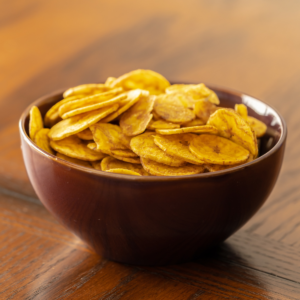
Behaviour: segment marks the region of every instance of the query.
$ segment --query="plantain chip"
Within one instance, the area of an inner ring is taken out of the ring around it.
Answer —
[[[71,101],[80,99],[81,98],[85,96],[83,95],[75,95],[77,96],[68,97],[62,100],[61,100],[51,107],[47,112],[44,118],[44,120],[45,126],[50,127],[54,126],[57,123],[62,120],[59,114],[59,108],[64,104]]]
[[[40,130],[44,127],[43,124],[43,120],[39,109],[35,106],[33,106],[30,110],[29,130],[29,134],[30,138],[34,141],[35,136],[39,130]]]
[[[247,107],[243,104],[235,104],[235,110],[239,115],[245,119],[248,117],[248,112]]]
[[[204,125],[207,123],[200,119],[195,119],[193,120],[182,124],[182,127],[186,127],[199,126]]]
[[[128,148],[123,144],[122,139],[122,132],[121,128],[117,125],[115,125],[108,123],[98,123],[96,124],[91,126],[90,128],[93,134],[93,136],[94,140],[97,145],[97,149],[104,153],[111,155],[111,151],[116,149],[121,150],[128,150]]]
[[[108,77],[105,82],[105,85],[111,87],[113,83],[116,79],[115,77]]]
[[[112,155],[124,157],[138,157],[132,150],[126,149],[127,150],[119,149],[112,149],[111,152]]]
[[[187,133],[201,133],[214,134],[218,134],[218,129],[213,126],[209,125],[204,125],[202,126],[184,127],[183,128],[173,129],[156,129],[156,132],[162,135],[169,135]]]
[[[141,176],[140,174],[131,170],[125,169],[119,169],[121,168],[117,169],[106,170],[106,172],[114,173],[123,174],[130,175]]]
[[[171,129],[180,128],[180,125],[178,124],[167,122],[163,120],[159,120],[153,121],[151,120],[148,125],[147,128],[147,129],[151,130],[162,129]]]
[[[146,171],[145,171],[141,165],[129,163],[130,162],[121,161],[113,157],[109,156],[108,156],[101,161],[101,168],[104,172],[105,171],[113,169],[125,169],[133,171],[139,173],[139,174],[144,176],[148,176],[150,174]]]
[[[134,90],[127,92],[127,99],[126,99],[121,102],[120,101],[120,106],[118,110],[105,118],[105,119],[102,120],[103,123],[112,121],[116,119],[119,116],[126,111],[138,101],[143,97],[147,96],[150,94],[146,91],[140,90],[136,89],[138,90]]]
[[[211,116],[207,123],[209,125],[216,127],[219,131],[219,135],[229,139],[248,150],[253,154],[254,158],[256,158],[258,153],[257,140],[254,132],[251,128],[249,124],[240,116],[232,110],[224,109],[219,109]]]
[[[94,169],[98,170],[102,170],[101,167],[101,161],[94,161],[90,162],[90,163]],[[104,157],[103,159],[105,159]]]
[[[70,157],[66,155],[62,154],[58,152],[56,156],[61,159],[68,161],[72,163],[86,167],[91,168],[91,164],[87,161],[82,160]]]
[[[119,160],[135,164],[141,164],[140,158],[138,157],[128,157],[115,155],[111,153],[110,155],[115,158]]]
[[[88,111],[95,110],[95,109],[111,105],[127,98],[126,94],[117,95],[123,90],[119,89],[114,89],[110,91],[85,97],[80,99],[69,101],[60,106],[59,111],[59,115],[64,119],[68,117],[73,116],[71,115],[67,116],[71,111],[73,115],[81,113]],[[107,101],[113,100],[113,102],[109,102]],[[116,97],[114,96],[119,95]],[[74,113],[75,110],[75,114]]]
[[[206,100],[200,100],[196,102],[195,107],[195,113],[197,117],[205,123],[207,123],[208,120],[211,114],[213,114],[217,109],[217,107],[212,103]]]
[[[184,134],[166,136],[156,135],[154,139],[155,144],[166,153],[171,156],[177,157],[177,158],[193,164],[200,165],[204,164],[204,162],[195,155],[189,150],[189,146],[192,140],[192,139],[197,136],[189,133]]]
[[[169,122],[179,123],[183,123],[188,122],[194,119],[195,115],[193,111],[183,105],[181,101],[174,101],[174,98],[171,93],[171,95],[161,95],[156,97],[156,100],[154,106],[154,111],[163,119]]]
[[[150,159],[155,161],[161,163],[172,166],[182,166],[186,164],[183,160],[170,156],[158,147],[154,142],[154,138],[153,133],[149,132],[140,135],[133,138],[132,139],[130,145],[132,149],[138,156]]]
[[[120,120],[120,126],[124,134],[128,136],[134,136],[144,132],[153,116],[151,113],[155,100],[155,96],[147,96],[143,97],[135,104],[123,114]]]
[[[204,166],[209,172],[213,172],[220,171],[232,168],[238,166],[242,165],[240,164],[228,165],[221,165],[209,164],[205,164]],[[253,159],[253,155],[251,154],[249,154],[249,157],[247,161],[241,164],[244,164],[252,161]]]
[[[198,157],[198,158],[206,163],[213,164],[228,165],[232,165],[245,162],[249,157],[249,151],[235,143],[225,138],[214,135],[202,134],[192,139],[192,140],[189,146],[190,151]]]
[[[105,107],[94,111],[81,114],[61,121],[53,126],[50,130],[49,135],[50,139],[55,140],[59,140],[67,137],[71,135],[76,134],[96,123],[111,113],[117,110],[119,106],[116,104],[109,107]]]
[[[220,102],[215,92],[205,86],[205,84],[201,83],[199,84],[175,84],[167,88],[166,91],[167,94],[176,93],[180,92],[192,97],[195,100],[205,99],[209,101],[214,104],[219,104]]]
[[[78,137],[83,140],[89,140],[87,141],[93,140],[93,135],[90,129],[88,128],[78,133],[77,134]]]
[[[153,120],[157,121],[155,120],[161,120],[160,116],[153,110],[152,112],[153,116]]]
[[[174,167],[170,166],[145,158],[141,157],[141,161],[143,166],[146,171],[153,175],[158,176],[178,176],[191,175],[201,173],[204,171],[204,167],[200,165],[196,165],[188,164],[184,166],[178,167]]]
[[[64,92],[63,97],[66,98],[71,96],[80,95],[86,95],[98,93],[102,93],[110,90],[110,87],[104,84],[84,84],[74,87],[70,88]]]
[[[106,156],[105,154],[89,149],[84,142],[79,139],[76,135],[74,135],[58,141],[50,141],[50,146],[55,150],[60,153],[68,156],[74,158],[80,159],[86,161],[93,161],[100,160]]]
[[[170,82],[160,74],[153,71],[149,70],[138,69],[125,74],[114,80],[111,84],[112,87],[121,87],[125,90],[141,89],[147,90],[152,94],[156,95],[157,94],[164,93],[166,88],[170,86]]]
[[[267,128],[266,124],[255,118],[250,116],[248,116],[246,120],[247,122],[254,131],[257,138],[259,138],[261,137],[266,133],[267,129]]]
[[[48,134],[50,130],[51,129],[46,128],[42,128],[35,134],[34,141],[37,145],[38,146],[42,149],[51,154],[54,154],[54,152],[50,146],[50,142],[49,139]]]

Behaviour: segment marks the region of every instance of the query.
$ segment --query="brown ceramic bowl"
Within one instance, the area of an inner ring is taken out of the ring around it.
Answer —
[[[247,95],[221,88],[211,87],[219,95],[222,107],[233,107],[237,103],[244,103],[248,108],[249,114],[268,124],[268,132],[260,141],[260,157],[249,163],[224,171],[187,176],[169,177],[156,176],[142,177],[109,173],[82,167],[55,157],[47,153],[35,145],[28,136],[29,107],[24,111],[19,123],[24,161],[31,182],[40,200],[45,206],[62,224],[88,244],[100,255],[115,261],[132,264],[147,265],[159,265],[183,262],[191,260],[208,248],[225,240],[247,222],[265,202],[274,187],[282,165],[287,133],[286,124],[280,115],[272,108],[261,101]],[[33,104],[39,107],[43,115],[55,103],[62,98],[62,90],[39,99]]]

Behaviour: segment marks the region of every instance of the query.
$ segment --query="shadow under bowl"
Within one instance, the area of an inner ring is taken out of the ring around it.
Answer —
[[[244,103],[248,108],[249,115],[254,116],[268,125],[268,132],[260,141],[260,157],[249,163],[230,169],[217,172],[175,177],[151,176],[142,177],[109,173],[83,167],[60,159],[42,150],[31,141],[28,134],[29,110],[32,105],[39,106],[43,116],[51,106],[62,98],[63,90],[40,98],[28,107],[22,115],[19,124],[23,156],[29,178],[39,198],[44,205],[63,225],[93,248],[101,256],[119,262],[141,265],[161,265],[179,263],[192,260],[208,248],[225,240],[247,222],[264,203],[274,187],[282,165],[287,133],[285,122],[275,110],[266,104],[250,96],[237,92],[211,86],[221,100],[220,106],[233,108],[236,103]]]

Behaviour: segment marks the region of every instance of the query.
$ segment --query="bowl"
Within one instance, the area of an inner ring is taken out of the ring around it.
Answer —
[[[267,199],[277,180],[282,164],[287,134],[286,124],[278,112],[265,103],[245,94],[222,88],[210,86],[219,96],[222,107],[233,107],[237,103],[244,103],[248,108],[249,114],[268,124],[268,130],[260,143],[260,157],[249,163],[223,171],[176,177],[150,176],[141,177],[104,172],[80,166],[63,160],[42,150],[31,141],[28,134],[29,110],[32,105],[39,106],[43,116],[51,106],[62,98],[63,90],[42,97],[29,106],[22,115],[19,124],[23,157],[29,178],[37,195],[46,208],[56,217],[58,221],[93,248],[101,256],[119,262],[140,265],[162,265],[180,263],[192,260],[211,247],[225,240],[240,228],[254,215]]]

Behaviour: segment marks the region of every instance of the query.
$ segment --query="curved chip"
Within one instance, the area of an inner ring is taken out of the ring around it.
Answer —
[[[115,125],[108,123],[98,123],[90,127],[91,130],[93,134],[94,140],[97,145],[97,149],[104,153],[111,155],[111,150],[127,150],[128,148],[123,144],[122,137],[122,132],[121,128],[117,125]]]
[[[62,154],[58,152],[56,156],[61,159],[68,161],[72,163],[86,167],[91,168],[91,164],[87,161],[82,160],[70,157],[66,155]]]
[[[110,155],[115,158],[119,160],[135,164],[141,164],[140,158],[138,157],[128,157],[115,155],[111,153]]]
[[[156,99],[154,106],[154,111],[163,119],[169,122],[179,123],[183,123],[188,122],[194,119],[195,117],[195,113],[191,110],[183,105],[181,101],[174,101],[174,98],[171,93],[171,95],[165,95],[157,96]]]
[[[141,157],[141,161],[143,166],[146,171],[153,175],[158,176],[178,176],[191,175],[201,173],[204,171],[204,167],[199,165],[194,165],[190,164],[180,167],[174,167],[170,166],[145,158]]]
[[[266,133],[267,129],[267,128],[266,124],[255,118],[250,116],[248,116],[246,120],[247,122],[254,131],[257,138],[259,138],[261,137]]]
[[[184,127],[188,127],[197,126],[201,126],[206,124],[207,123],[200,119],[194,119],[194,120],[184,123],[180,126]]]
[[[151,112],[154,106],[155,96],[147,96],[143,97],[135,104],[122,115],[120,121],[120,126],[124,134],[128,136],[134,136],[144,132],[153,116]]]
[[[183,128],[173,129],[156,129],[156,132],[162,135],[169,135],[187,133],[201,133],[214,134],[218,134],[218,129],[213,126],[209,125],[204,125],[202,126],[184,127]]]
[[[130,175],[141,176],[140,174],[131,170],[126,169],[122,169],[118,168],[120,169],[113,169],[104,171],[107,172],[114,173],[123,174]]]
[[[132,150],[138,155],[141,157],[147,158],[155,161],[161,163],[171,166],[182,166],[186,164],[183,160],[170,156],[158,147],[154,142],[154,138],[153,133],[148,132],[141,135],[132,138],[130,145]]]
[[[108,77],[105,82],[105,85],[111,87],[114,82],[116,79],[115,77]]]
[[[192,97],[195,100],[205,99],[209,101],[214,104],[219,104],[220,102],[215,92],[205,86],[205,84],[201,83],[199,84],[175,84],[171,86],[166,89],[166,93],[168,94],[181,92]]]
[[[29,135],[32,140],[34,140],[34,138],[38,131],[42,129],[44,127],[43,124],[43,120],[39,109],[35,106],[33,106],[30,110],[29,116],[30,114],[29,127]]]
[[[101,168],[104,172],[105,171],[113,169],[125,169],[133,171],[138,173],[141,175],[145,176],[149,176],[149,173],[143,169],[143,167],[139,164],[133,164],[128,162],[122,161],[110,156],[108,156],[101,161]]]
[[[42,149],[51,154],[54,154],[54,152],[50,146],[50,141],[48,135],[50,129],[46,128],[41,128],[36,134],[34,138],[34,142]]]
[[[94,151],[88,148],[85,143],[80,140],[76,135],[73,135],[61,140],[55,141],[50,141],[50,145],[53,149],[62,154],[66,155],[70,157],[75,158],[86,161],[93,161],[100,160],[106,156],[106,155],[100,152]]]
[[[62,120],[59,114],[59,108],[64,104],[71,101],[80,99],[81,98],[85,96],[83,95],[78,95],[76,96],[68,97],[62,100],[61,100],[51,107],[47,112],[44,118],[44,120],[45,126],[50,127],[54,126],[57,123]]]
[[[138,157],[136,153],[135,154],[132,150],[126,149],[127,150],[117,149],[113,149],[111,150],[111,154],[112,154],[116,156],[127,157]]]
[[[193,164],[200,165],[204,164],[204,161],[201,160],[189,150],[189,146],[192,140],[192,139],[197,136],[192,134],[186,133],[188,134],[184,134],[165,136],[157,135],[154,137],[154,141],[156,145],[164,151],[171,156],[173,156]]]
[[[149,70],[138,69],[125,74],[116,79],[111,84],[112,87],[121,87],[125,90],[129,90],[138,89],[148,90],[151,94],[155,94],[164,93],[166,88],[170,86],[168,80],[158,73],[153,71]]]
[[[134,90],[127,92],[127,99],[124,99],[120,104],[120,106],[118,110],[105,118],[105,119],[102,120],[103,123],[112,121],[126,111],[138,101],[142,97],[147,96],[150,94],[146,91],[140,90],[136,89],[138,90]]]
[[[207,163],[211,164],[228,165],[232,165],[245,162],[249,157],[249,151],[235,143],[227,139],[215,135],[211,135],[203,134],[193,138],[189,146],[190,151],[194,154],[201,160]]]
[[[64,99],[65,98],[76,95],[88,94],[101,93],[110,90],[110,87],[104,84],[85,84],[81,85],[67,89],[63,94]]]
[[[200,100],[196,102],[195,107],[195,112],[196,116],[200,119],[206,124],[211,114],[213,114],[218,108],[212,103],[206,100]]]
[[[49,135],[50,139],[55,140],[59,140],[80,132],[87,128],[96,123],[111,113],[117,110],[119,106],[116,104],[109,107],[102,108],[94,111],[81,114],[61,121],[53,126],[50,130]]]
[[[248,150],[253,154],[254,158],[256,158],[258,154],[257,140],[254,132],[251,128],[249,124],[239,115],[232,110],[224,109],[219,109],[211,116],[207,123],[208,125],[212,125],[218,129],[221,136],[229,139]]]
[[[59,107],[59,115],[64,119],[71,116],[93,110],[103,107],[115,104],[127,98],[126,94],[117,95],[122,91],[121,87],[110,91],[74,100],[65,103]]]
[[[93,140],[93,135],[90,129],[88,128],[78,133],[77,134],[78,137],[83,140],[89,140],[87,141]]]
[[[231,165],[219,165],[209,164],[205,164],[204,166],[209,172],[213,172],[220,171],[232,168],[252,161],[253,160],[253,156],[254,155],[250,154],[248,160],[243,163],[239,164]]]
[[[180,128],[180,125],[178,124],[167,122],[163,120],[152,121],[152,120],[148,123],[147,129],[151,130],[160,129],[171,129]]]
[[[101,161],[91,161],[90,163],[94,169],[98,170],[102,170],[101,167]]]
[[[235,104],[235,110],[239,115],[245,119],[246,119],[248,115],[248,111],[246,106],[243,104]]]

